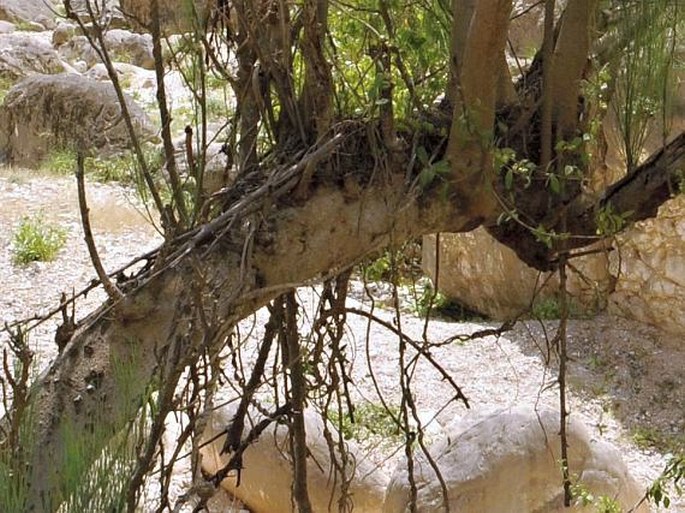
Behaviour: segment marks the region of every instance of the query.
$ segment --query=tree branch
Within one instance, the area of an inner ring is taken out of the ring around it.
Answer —
[[[124,298],[123,294],[111,280],[105,271],[96,248],[91,228],[85,190],[84,176],[85,172],[84,167],[84,157],[83,152],[79,150],[77,153],[77,165],[76,174],[78,194],[79,209],[84,233],[84,237],[92,263],[98,277],[110,299],[116,303],[120,301]]]
[[[656,216],[659,206],[676,194],[682,186],[685,167],[685,132],[683,132],[631,173],[607,189],[600,199],[582,195],[573,200],[569,205],[551,204],[547,218],[538,221],[549,232],[554,231],[558,234],[567,233],[571,236],[563,242],[566,251],[586,246],[600,239],[598,219],[598,213],[610,205],[612,213],[624,218],[626,227],[634,222]],[[489,223],[486,227],[489,233],[499,241],[514,250],[519,258],[530,266],[543,271],[555,269],[557,264],[557,247],[549,247],[535,237],[529,228],[517,222],[511,221],[503,224]],[[567,224],[564,230],[559,223],[559,209],[567,211]],[[530,191],[531,194],[547,193],[543,191]]]

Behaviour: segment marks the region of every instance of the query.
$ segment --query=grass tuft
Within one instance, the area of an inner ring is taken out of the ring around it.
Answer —
[[[50,261],[54,260],[58,253],[63,247],[66,241],[67,231],[63,228],[47,223],[41,213],[32,217],[24,216],[13,238],[13,262],[17,265],[25,265],[31,262],[40,261]]]

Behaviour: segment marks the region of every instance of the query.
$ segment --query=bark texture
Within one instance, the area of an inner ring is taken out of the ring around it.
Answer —
[[[299,285],[338,275],[375,250],[427,233],[470,231],[483,224],[524,261],[541,270],[555,267],[559,254],[595,241],[599,211],[611,204],[612,212],[633,221],[651,216],[679,188],[685,163],[685,133],[599,197],[585,196],[579,182],[570,182],[561,193],[552,194],[546,184],[559,169],[535,169],[529,185],[520,179],[509,183],[495,166],[496,146],[513,147],[518,157],[539,164],[541,91],[550,89],[554,103],[551,132],[557,142],[584,133],[584,107],[578,97],[593,39],[592,16],[597,0],[571,0],[556,29],[551,87],[541,88],[542,65],[538,58],[514,90],[501,84],[512,0],[454,0],[452,32],[444,110],[419,114],[431,122],[400,130],[394,119],[392,83],[384,87],[379,98],[385,102],[364,119],[344,120],[336,118],[332,68],[327,61],[327,11],[334,4],[321,0],[306,0],[301,18],[291,20],[287,2],[251,2],[219,2],[223,44],[234,52],[235,62],[225,63],[207,40],[203,44],[204,55],[231,83],[238,103],[231,151],[241,176],[232,187],[212,197],[210,221],[168,238],[164,246],[146,256],[145,268],[119,285],[124,298],[110,301],[79,324],[59,356],[33,387],[32,402],[36,416],[31,469],[30,512],[52,512],[64,501],[70,484],[61,469],[77,458],[87,479],[88,463],[97,460],[108,441],[128,425],[153,389],[174,387],[184,368],[206,352],[217,353],[237,322],[277,296]],[[447,175],[423,182],[428,165],[416,156],[421,146],[433,163],[447,164]],[[376,73],[389,72],[391,46],[379,41]],[[539,241],[531,226],[570,235],[549,246]],[[301,51],[304,91],[295,91],[294,52]],[[499,215],[514,207],[520,211],[519,219],[497,224]],[[550,161],[579,163],[578,153],[562,156],[552,153]],[[74,439],[81,453],[73,454]],[[272,144],[266,152],[259,145]]]

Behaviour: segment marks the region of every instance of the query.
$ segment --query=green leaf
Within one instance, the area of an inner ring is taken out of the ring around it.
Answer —
[[[418,146],[417,151],[416,149],[416,154],[419,161],[423,166],[427,166],[429,163],[429,157],[426,150],[424,146]]]
[[[420,172],[419,177],[419,185],[422,189],[426,189],[433,181],[435,178],[435,173],[432,167],[427,167]]]
[[[561,191],[561,184],[559,179],[556,175],[552,174],[549,177],[549,182],[550,190],[555,194],[559,194]]]
[[[511,190],[513,186],[513,170],[512,168],[508,168],[506,173],[504,182],[505,184],[505,189],[507,190]]]

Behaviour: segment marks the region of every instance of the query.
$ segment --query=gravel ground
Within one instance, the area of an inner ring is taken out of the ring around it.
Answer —
[[[571,320],[569,327],[570,374],[573,387],[570,400],[572,414],[582,416],[598,435],[620,447],[629,468],[639,482],[646,486],[663,470],[667,456],[655,450],[636,445],[635,439],[679,439],[682,447],[685,424],[685,354],[683,340],[634,322],[601,316],[592,320]],[[0,318],[5,322],[46,311],[57,303],[60,293],[81,289],[94,276],[82,239],[73,182],[64,178],[47,177],[20,170],[0,170],[0,195],[3,205],[0,215],[0,279],[4,289],[0,301]],[[554,323],[522,323],[503,337],[487,337],[448,345],[432,351],[443,367],[451,373],[468,398],[472,408],[492,409],[521,404],[555,405],[554,367],[545,365],[544,333],[554,329]],[[113,185],[90,184],[89,199],[96,240],[106,269],[113,270],[161,240],[137,205],[131,192]],[[386,396],[397,399],[397,337],[377,325],[370,326],[367,340],[367,320],[350,315],[349,333],[354,360],[355,394],[373,400],[372,371]],[[23,215],[41,212],[50,221],[68,229],[67,245],[54,262],[17,267],[12,262],[11,238]],[[444,400],[452,395],[426,362],[418,363],[415,376],[418,409],[442,425],[462,412],[465,406]],[[437,321],[430,322],[427,333],[432,342],[494,326],[490,324]],[[55,324],[48,321],[34,332],[31,340],[44,366],[56,351],[53,341]],[[407,313],[400,318],[405,332],[420,341],[425,322]],[[96,291],[79,303],[78,318],[100,304],[102,294]],[[350,291],[350,306],[369,307],[361,285],[354,282]],[[379,450],[378,461],[390,470],[397,456]],[[685,497],[680,497],[666,512],[685,512]],[[393,312],[380,307],[375,314],[393,323]],[[316,304],[315,291],[301,291],[306,304]],[[378,284],[375,293],[387,298],[388,288]],[[372,367],[366,364],[365,353],[371,355]]]

